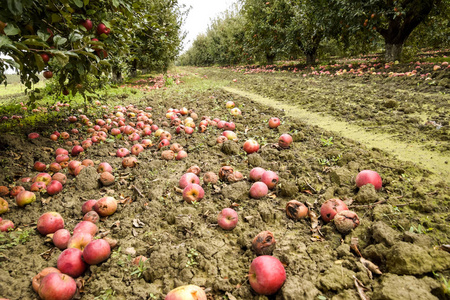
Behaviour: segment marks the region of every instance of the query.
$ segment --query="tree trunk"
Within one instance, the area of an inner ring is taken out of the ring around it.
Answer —
[[[394,61],[401,61],[401,56],[402,52],[403,44],[391,44],[386,42],[385,47],[385,60],[389,62]]]
[[[275,55],[273,54],[266,54],[266,58],[267,62],[268,65],[272,65],[274,63]]]
[[[119,68],[115,67],[113,67],[112,70],[112,81],[116,83],[122,82],[123,78],[122,79],[122,74]]]
[[[309,65],[315,65],[316,63],[317,51],[313,51],[315,52],[304,53],[306,54],[306,64]]]
[[[133,60],[131,69],[130,70],[130,76],[133,78],[137,76],[137,59]]]

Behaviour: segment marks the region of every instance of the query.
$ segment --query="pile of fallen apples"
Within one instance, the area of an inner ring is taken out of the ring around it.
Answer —
[[[68,121],[75,126],[70,132],[54,132],[48,137],[55,141],[62,141],[67,146],[72,147],[71,151],[58,147],[55,152],[55,161],[47,165],[41,162],[35,162],[34,171],[41,172],[32,177],[22,178],[17,185],[11,188],[0,186],[0,197],[10,196],[14,198],[18,207],[23,207],[32,203],[37,199],[35,193],[46,193],[51,196],[60,193],[67,180],[64,170],[76,178],[85,167],[96,167],[91,159],[78,160],[74,159],[94,144],[103,142],[110,137],[134,144],[129,148],[123,147],[117,149],[115,156],[123,159],[121,167],[132,168],[138,165],[137,157],[146,149],[157,148],[161,153],[161,158],[167,160],[183,160],[188,154],[179,143],[172,143],[172,134],[158,127],[152,120],[151,107],[140,110],[131,105],[127,106],[115,106],[113,112],[103,114],[103,118],[91,120],[85,115],[67,117]],[[96,238],[100,218],[112,215],[117,209],[117,201],[112,197],[104,197],[97,200],[88,200],[82,205],[83,219],[74,228],[72,234],[65,228],[62,216],[56,212],[45,212],[37,222],[37,230],[44,236],[51,238],[54,245],[62,251],[57,261],[57,266],[43,269],[32,280],[33,288],[43,300],[62,299],[72,299],[77,291],[76,278],[82,275],[90,265],[96,265],[108,259],[112,249],[117,245],[117,241],[106,236]],[[251,263],[249,271],[249,281],[252,288],[258,295],[274,295],[282,286],[286,279],[286,272],[281,262],[271,255],[277,244],[272,233],[264,230],[253,239],[252,248],[257,256]],[[227,140],[238,141],[235,131],[236,126],[233,122],[203,116],[197,126],[198,114],[184,107],[180,109],[169,108],[166,113],[166,121],[161,122],[161,127],[173,127],[175,134],[192,134],[196,128],[199,133],[206,132],[211,125],[224,131],[215,141],[219,144]],[[340,199],[331,199],[324,202],[320,209],[321,218],[326,223],[332,222],[340,233],[346,234],[359,225],[360,221],[356,213],[348,209],[346,204]],[[279,179],[277,173],[257,166],[249,172],[248,179],[252,184],[249,191],[249,196],[254,199],[261,199],[276,188]],[[195,204],[203,199],[205,192],[200,181],[201,168],[193,165],[179,180],[179,190],[187,203]],[[246,180],[241,172],[235,170],[230,166],[223,166],[217,173],[210,171],[202,173],[203,186],[208,186],[220,182],[225,184]],[[204,290],[194,284],[175,288],[166,295],[165,300],[174,300],[207,299]],[[220,228],[227,231],[233,230],[238,224],[238,213],[232,208],[226,207],[217,215],[217,223]],[[296,221],[310,216],[308,206],[296,200],[290,200],[286,206],[286,216]],[[360,187],[366,184],[372,184],[378,191],[382,185],[381,178],[377,172],[365,169],[356,176],[356,186]],[[101,184],[106,186],[114,184],[113,166],[106,162],[102,162],[97,167]],[[249,139],[242,144],[242,149],[248,154],[259,152],[260,146],[255,139]],[[293,141],[292,136],[286,133],[280,136],[276,145],[280,150],[289,148]],[[227,101],[226,107],[234,117],[243,114],[232,101]],[[0,231],[14,230],[14,224],[9,220],[3,220],[0,216]],[[80,137],[80,129],[84,127],[89,136],[81,142],[68,140],[72,136]],[[0,214],[6,213],[9,209],[7,200],[0,198]],[[281,123],[280,118],[272,117],[268,123],[269,128],[277,128]],[[41,137],[38,133],[30,133],[28,137],[34,139]],[[22,186],[30,182],[29,192]],[[159,140],[154,144],[149,135]]]

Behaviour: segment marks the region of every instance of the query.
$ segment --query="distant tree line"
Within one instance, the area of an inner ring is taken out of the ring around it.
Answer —
[[[206,33],[197,36],[189,50],[179,57],[178,64],[185,65],[205,66],[212,65],[232,65],[246,63],[264,63],[271,64],[276,60],[304,58],[309,65],[315,64],[319,55],[337,55],[344,56],[368,53],[375,51],[384,51],[384,60],[389,61],[401,60],[402,56],[408,56],[411,51],[404,51],[405,48],[429,48],[450,46],[450,0],[245,0],[241,0],[235,6],[213,21]]]

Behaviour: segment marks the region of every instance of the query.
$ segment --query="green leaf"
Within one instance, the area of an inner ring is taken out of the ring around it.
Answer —
[[[55,46],[59,46],[62,45],[67,42],[67,39],[58,35],[54,37],[54,43],[57,45]]]
[[[41,56],[39,54],[35,53],[34,55],[37,67],[38,67],[39,72],[43,70],[45,67],[45,63]]]
[[[120,4],[121,3],[117,0],[113,0],[112,3],[113,1],[113,5],[116,9]]]
[[[9,44],[10,46],[12,43],[12,41],[6,36],[0,35],[0,48],[5,45]]]
[[[62,18],[59,14],[53,13],[51,16],[51,22],[53,23],[57,23],[61,21],[62,19]]]
[[[78,33],[72,32],[69,36],[69,41],[71,42],[75,42],[80,40],[84,37],[82,35]]]
[[[8,0],[7,2],[8,8],[12,14],[18,16],[23,14],[23,10],[22,1],[12,0]]]
[[[25,44],[20,42],[16,42],[15,45],[18,48],[16,49],[22,50],[29,51],[29,49]]]
[[[89,0],[84,0],[83,2],[86,7],[89,3]]]
[[[50,48],[49,47],[46,43],[39,41],[35,39],[26,39],[28,40],[24,40],[23,43],[27,45],[33,46],[37,46],[46,48]]]
[[[74,3],[77,7],[82,8],[83,6],[83,1],[81,0],[73,0]]]
[[[13,36],[18,34],[22,31],[14,24],[10,23],[4,28],[4,33],[8,36]]]
[[[50,38],[51,35],[49,33],[45,32],[39,30],[37,33],[37,34],[41,40],[46,41]]]
[[[54,53],[56,58],[61,65],[64,66],[69,62],[69,57],[62,52],[60,51],[54,51],[56,52],[52,52]]]

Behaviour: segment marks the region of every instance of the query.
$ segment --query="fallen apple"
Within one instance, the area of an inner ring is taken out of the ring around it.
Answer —
[[[359,188],[364,185],[368,184],[372,184],[375,188],[376,190],[380,190],[382,186],[382,181],[381,177],[376,171],[368,170],[363,170],[357,174],[356,179],[355,177],[356,186]]]
[[[207,297],[203,289],[198,286],[194,285],[184,285],[186,286],[181,286],[174,289],[169,292],[164,299],[165,300],[207,300]]]
[[[84,249],[83,252],[83,259],[87,264],[91,265],[95,265],[100,263],[108,259],[110,255],[111,252],[111,248],[108,242],[102,239],[92,240]]]
[[[283,285],[286,279],[286,272],[282,263],[276,258],[272,256],[267,255],[263,255],[256,258],[252,261],[249,272],[249,281],[251,286],[256,293],[262,295],[272,295],[276,293]]]
[[[231,230],[235,228],[238,222],[238,216],[237,212],[233,209],[229,208],[224,208],[219,214],[217,220],[219,227],[220,227],[225,230]]]
[[[346,204],[341,200],[336,198],[337,199],[330,199],[324,202],[321,207],[320,212],[322,219],[327,223],[331,221],[335,216],[338,212],[340,212],[344,210],[348,210],[348,208]]]
[[[75,248],[67,248],[60,254],[57,260],[57,267],[61,272],[70,276],[76,278],[82,275],[86,269],[87,265],[82,258],[82,250]]]
[[[71,277],[69,275],[55,272],[53,272],[44,277],[41,281],[39,287],[39,297],[44,300],[56,300],[54,299],[63,300],[69,300],[73,298],[77,290],[77,286],[75,280]]]
[[[46,212],[40,216],[37,222],[37,229],[39,233],[45,236],[46,235],[51,233],[55,233],[57,230],[65,228],[64,227],[64,220],[62,216],[57,212]]]

